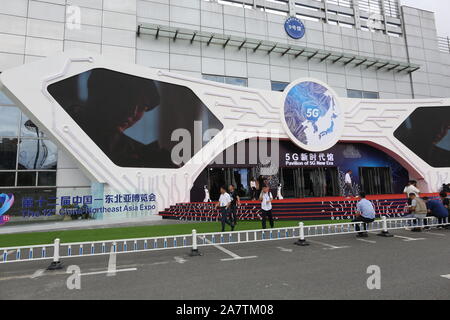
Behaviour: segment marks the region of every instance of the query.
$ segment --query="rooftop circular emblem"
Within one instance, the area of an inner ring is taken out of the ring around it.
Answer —
[[[289,17],[285,22],[285,29],[287,33],[291,38],[296,39],[300,39],[304,37],[305,33],[305,27],[302,21],[296,17]]]
[[[304,150],[315,152],[325,151],[334,146],[340,139],[344,124],[343,116],[334,91],[325,84],[316,80],[306,79],[297,81],[286,88],[284,105],[281,116],[283,124],[287,133],[291,140]]]

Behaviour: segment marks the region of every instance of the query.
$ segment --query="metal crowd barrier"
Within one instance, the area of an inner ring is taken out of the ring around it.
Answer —
[[[53,244],[0,248],[0,264],[16,262],[44,260],[53,260],[52,264],[49,268],[58,268],[61,259],[79,257],[107,255],[111,253],[131,253],[186,248],[190,248],[192,255],[199,255],[199,247],[281,240],[292,239],[298,239],[297,244],[306,244],[306,238],[357,233],[356,226],[360,226],[360,231],[364,231],[364,224],[368,232],[378,232],[382,235],[389,236],[389,231],[422,226],[434,227],[448,224],[448,217],[442,220],[432,217],[425,218],[417,223],[417,218],[402,218],[388,219],[384,217],[369,224],[357,222],[305,226],[301,221],[297,227],[287,227],[271,229],[248,230],[218,233],[205,233],[197,234],[196,230],[192,230],[192,234],[145,238],[82,242],[76,243],[62,243],[56,238]]]

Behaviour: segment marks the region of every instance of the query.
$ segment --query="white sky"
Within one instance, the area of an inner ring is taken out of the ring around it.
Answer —
[[[450,11],[450,0],[400,0],[401,4],[410,6],[435,12],[437,31],[438,35],[443,36],[450,36],[450,23],[449,19]]]

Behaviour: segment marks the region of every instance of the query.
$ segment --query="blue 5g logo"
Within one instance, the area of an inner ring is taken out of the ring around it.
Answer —
[[[306,116],[307,120],[315,120],[319,118],[320,114],[320,110],[317,108],[307,108],[306,111]]]

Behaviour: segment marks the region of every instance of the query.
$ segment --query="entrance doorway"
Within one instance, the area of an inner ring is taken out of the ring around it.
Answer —
[[[363,191],[367,194],[373,195],[382,194],[393,194],[393,187],[392,172],[390,167],[359,167],[360,175],[360,180]]]
[[[280,180],[283,187],[283,193],[284,197],[289,198],[319,197],[338,196],[339,194],[338,170],[334,167],[327,167],[323,168],[281,168]]]
[[[237,188],[238,193],[240,197],[246,197],[249,193],[249,189],[251,169],[249,168],[210,168],[207,170],[208,174],[208,183],[210,194],[211,199],[215,201],[219,199],[220,195],[220,187],[223,186],[227,187],[232,184]]]

